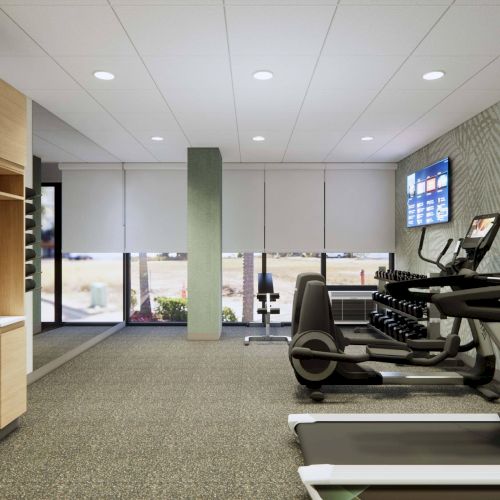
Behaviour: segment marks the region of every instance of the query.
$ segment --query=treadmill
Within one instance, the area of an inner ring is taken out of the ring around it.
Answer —
[[[299,475],[312,500],[390,499],[407,500],[421,498],[493,500],[500,498],[500,414],[291,414],[288,419],[289,426],[298,439],[303,453],[305,465],[299,468]],[[436,304],[443,314],[456,317],[471,318],[481,322],[486,331],[500,320],[500,277],[496,275],[476,275],[473,279],[478,280],[477,287],[441,294]],[[407,287],[413,286],[418,287],[418,279]],[[401,289],[404,285],[399,283],[393,287]]]

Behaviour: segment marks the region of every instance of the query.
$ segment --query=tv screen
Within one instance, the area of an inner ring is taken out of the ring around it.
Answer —
[[[417,227],[449,222],[449,159],[445,158],[437,162],[407,176],[407,227]]]

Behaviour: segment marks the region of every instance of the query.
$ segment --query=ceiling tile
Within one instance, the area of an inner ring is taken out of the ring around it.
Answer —
[[[473,6],[482,5],[500,5],[500,0],[455,0],[455,5],[475,5]]]
[[[309,56],[284,56],[280,57],[250,56],[234,56],[232,65],[234,82],[236,105],[239,126],[243,128],[258,128],[264,126],[268,128],[282,128],[290,131],[296,119],[314,68],[315,57]],[[268,69],[273,71],[275,78],[265,81],[256,80],[251,76],[258,69]]]
[[[342,138],[343,132],[330,132],[323,130],[295,130],[283,160],[286,162],[322,162],[338,141]]]
[[[288,134],[282,130],[270,130],[262,129],[240,129],[240,135],[241,161],[246,162],[281,162],[289,137],[289,132]],[[266,140],[262,142],[255,142],[251,138],[258,135],[264,136]]]
[[[348,56],[343,55],[339,56],[322,56],[319,61],[310,90],[312,93],[317,89],[342,89],[348,91],[352,89],[373,89],[380,90],[398,69],[404,61],[404,56],[375,56],[377,55],[362,56],[352,55]]]
[[[407,55],[413,50],[444,11],[446,7],[442,5],[432,5],[422,6],[402,5],[392,6],[386,5],[364,6],[339,5],[332,28],[325,44],[324,55]]]
[[[85,88],[91,90],[154,90],[154,83],[143,64],[138,56],[120,56],[88,57],[81,56],[77,57],[57,57],[57,62]],[[94,72],[99,70],[104,71],[109,71],[115,75],[115,79],[107,81],[100,80],[94,77]]]
[[[43,56],[45,55],[41,48],[8,17],[4,12],[0,12],[0,56]]]
[[[44,56],[42,57],[0,57],[0,63],[1,77],[16,88],[26,93],[30,90],[75,90],[79,89],[77,83],[49,57]]]
[[[115,156],[121,161],[156,161],[155,157],[130,133],[125,130],[119,123],[103,110],[96,112],[79,112],[58,113],[59,117],[87,137]]]
[[[160,93],[156,90],[94,90],[90,91],[97,101],[101,103],[103,107],[113,114],[118,113],[145,113],[168,112],[168,108]]]
[[[99,112],[101,108],[98,103],[83,90],[31,90],[26,92],[27,95],[54,114],[77,112]]]
[[[226,130],[222,129],[214,128],[213,129],[195,130],[189,129],[189,135],[192,147],[219,147],[224,162],[240,162],[240,157],[238,137],[235,129]]]
[[[46,6],[34,5],[32,6],[11,6],[4,7],[5,11],[45,49],[53,56],[91,56],[134,55],[134,50],[121,26],[109,6],[98,6],[92,5],[70,6],[59,5],[55,6]]]
[[[82,159],[77,157],[46,141],[35,135],[33,135],[32,143],[33,155],[37,156],[42,159],[43,162],[79,162],[83,161]]]
[[[37,130],[34,126],[34,134],[43,139],[59,147],[85,162],[116,162],[117,158],[104,150],[89,139],[78,132],[68,127],[54,131],[49,131]]]
[[[143,4],[150,6],[175,6],[184,5],[197,6],[218,5],[222,5],[224,0],[141,0],[110,0],[110,4],[119,6],[122,5],[130,5],[137,6]]]
[[[53,6],[54,4],[64,6],[94,5],[98,6],[98,5],[102,6],[107,5],[107,0],[0,0],[0,6],[26,5],[43,6]]]
[[[339,143],[324,161],[331,162],[349,162],[358,161],[363,162],[371,155],[392,138],[395,134],[388,132],[381,132],[373,141],[367,142],[361,141],[361,137],[370,135],[371,131],[369,130],[356,130],[348,133]]]
[[[500,90],[469,90],[462,88],[459,89],[444,100],[439,106],[439,111],[446,113],[453,113],[460,109],[460,113],[466,113],[472,116],[479,113],[485,109],[500,101]]]
[[[475,6],[452,6],[442,19],[418,48],[415,55],[490,55],[495,56],[500,53],[500,35],[499,31],[500,21],[500,6],[473,5]]]
[[[335,6],[318,6],[314,8],[294,5],[284,6],[227,6],[229,44],[232,55],[318,55],[321,48],[333,14],[335,10]]]
[[[479,73],[466,83],[464,86],[467,90],[500,90],[500,57],[497,57],[493,62],[486,67]]]
[[[151,140],[151,136],[149,132],[140,132],[134,133],[135,136],[154,157],[159,161],[176,162],[185,162],[187,159],[187,149],[189,145],[184,137],[180,132],[172,133],[172,131],[165,131],[165,134],[160,130],[158,134],[164,138],[164,140],[156,142]]]
[[[376,90],[353,89],[349,92],[333,89],[329,90],[325,90],[309,92],[304,103],[298,123],[307,129],[315,129],[324,127],[335,120],[339,124],[336,130],[340,130],[351,124],[369,104],[377,94]]]
[[[400,70],[388,84],[387,88],[393,89],[418,90],[454,90],[469,78],[478,72],[493,60],[491,56],[413,56],[408,59]],[[438,80],[428,81],[423,79],[421,75],[434,70],[441,70],[445,72],[445,77]]]
[[[387,6],[413,6],[444,5],[450,5],[455,0],[339,0],[339,5],[347,5],[370,6],[378,5]]]
[[[327,6],[336,5],[340,0],[225,0],[225,4],[227,5],[266,6],[270,5],[279,6],[320,6],[329,5]]]
[[[177,132],[179,129],[178,125],[171,113],[169,111],[165,112],[136,112],[132,113],[122,112],[113,113],[113,115],[125,128],[133,133],[136,131],[148,131],[152,137],[152,135],[162,135],[157,131],[173,131]]]
[[[391,132],[395,134],[399,132],[421,116],[424,111],[418,111],[402,113],[395,112],[391,113],[375,112],[368,110],[357,120],[355,125],[352,130],[357,131],[365,131],[370,130],[371,132],[365,135],[376,136],[381,132]]]
[[[227,56],[210,57],[190,56],[182,57],[172,56],[170,57],[147,57],[145,61],[150,71],[177,118],[186,130],[193,129],[204,130],[216,127],[227,129],[236,128],[233,97],[231,83],[231,76]]]
[[[386,88],[376,98],[369,107],[369,111],[377,113],[406,113],[412,115],[416,113],[422,114],[438,103],[450,93],[448,90],[399,90]]]
[[[179,5],[175,6],[116,6],[116,11],[139,52],[144,56],[191,55],[227,55],[227,44],[223,8],[219,6],[200,6]]]

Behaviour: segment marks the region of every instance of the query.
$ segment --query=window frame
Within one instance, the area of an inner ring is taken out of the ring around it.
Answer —
[[[86,322],[62,321],[62,311],[63,307],[62,302],[63,291],[62,254],[62,182],[42,182],[41,187],[52,187],[55,189],[54,198],[55,227],[54,238],[55,247],[54,248],[54,322],[42,322],[42,332],[66,326],[112,326],[118,323],[125,321],[125,310],[124,308],[121,321],[107,322]],[[126,284],[127,275],[125,267],[125,254],[123,254],[123,275],[122,284],[123,306],[126,302],[125,294],[127,289]]]

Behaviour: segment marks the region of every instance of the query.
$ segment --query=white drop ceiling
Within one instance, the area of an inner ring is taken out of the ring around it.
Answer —
[[[500,0],[84,0],[0,0],[0,76],[41,105],[34,112],[34,152],[45,161],[185,162],[187,146],[219,146],[226,162],[396,162],[435,138],[500,100]],[[436,69],[447,72],[444,79],[428,82],[420,78],[424,72]],[[274,72],[274,79],[260,82],[252,78],[253,71],[266,68]],[[99,81],[92,76],[95,70],[107,70],[117,75],[113,81]],[[265,142],[252,142],[254,135],[266,136]],[[164,142],[152,142],[153,134],[165,137]],[[365,134],[375,137],[370,143],[359,140]]]

